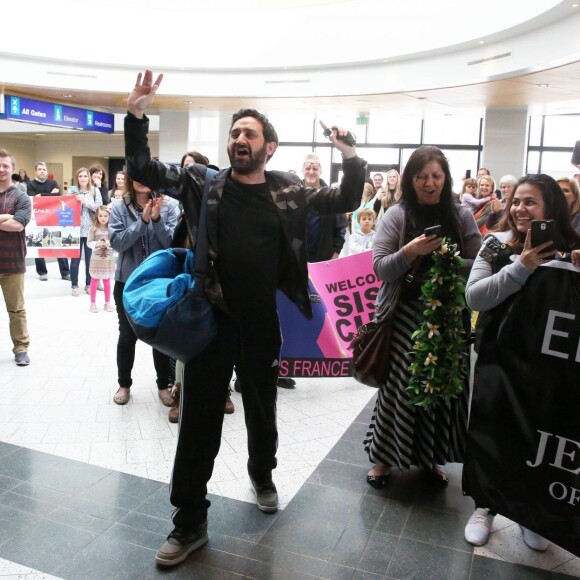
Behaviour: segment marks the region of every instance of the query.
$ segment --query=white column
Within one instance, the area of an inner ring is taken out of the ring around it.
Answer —
[[[159,157],[161,161],[172,163],[179,163],[183,155],[189,151],[197,151],[208,157],[211,163],[220,167],[227,167],[229,163],[226,150],[229,127],[231,116],[217,111],[198,110],[190,111],[161,111],[159,123]]]
[[[159,159],[164,162],[171,163],[179,163],[183,155],[187,150],[188,143],[189,123],[189,111],[176,111],[165,110],[160,111],[159,128]]]
[[[227,152],[227,147],[229,136],[229,131],[231,124],[233,112],[225,112],[221,111],[219,114],[219,123],[218,146],[218,160],[217,165],[221,168],[229,167],[230,164]]]
[[[522,176],[525,169],[525,160],[527,144],[528,116],[527,107],[487,108],[485,118],[482,161],[481,166],[488,168],[497,182],[503,175],[510,174],[518,178]]]

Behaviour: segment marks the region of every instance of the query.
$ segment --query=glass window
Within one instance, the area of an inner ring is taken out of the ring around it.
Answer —
[[[541,129],[543,116],[537,115],[530,117],[530,123],[529,146],[541,146]]]
[[[399,163],[399,148],[370,148],[362,146],[357,146],[357,151],[358,155],[366,160],[370,164],[376,164],[395,165]]]
[[[548,147],[573,147],[575,141],[579,138],[580,132],[580,115],[554,115],[545,117],[544,136],[543,146]]]
[[[445,113],[426,113],[425,120],[423,144],[454,144],[479,145],[480,137],[481,114],[469,115],[464,115]]]
[[[301,171],[303,159],[306,154],[313,152],[311,146],[298,146],[282,145],[284,146],[279,146],[271,159],[268,163],[266,169],[271,170],[288,171],[293,170],[302,178],[302,171]],[[327,171],[327,175],[330,175],[328,168],[323,166],[323,179],[325,168]]]
[[[527,166],[526,170],[526,174],[534,174],[539,172],[540,156],[539,151],[529,151],[528,154]]]
[[[313,139],[313,131],[314,117],[312,113],[276,113],[267,113],[268,118],[276,130],[279,140],[285,142],[311,142]]]
[[[541,172],[553,176],[551,177],[569,176],[575,172],[575,168],[570,164],[571,152],[553,152],[545,151],[542,156]]]
[[[396,115],[379,112],[372,112],[369,118],[368,143],[420,143],[421,131],[421,117],[416,115],[407,115],[409,114]]]
[[[460,192],[462,185],[464,177],[465,179],[466,170],[470,169],[472,177],[475,177],[477,173],[477,162],[478,152],[469,150],[443,150],[443,152],[447,158],[450,166],[450,171],[453,181],[453,191]],[[500,177],[492,176],[497,181]]]

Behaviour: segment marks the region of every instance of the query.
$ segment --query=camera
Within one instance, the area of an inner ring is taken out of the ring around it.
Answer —
[[[337,139],[341,141],[350,146],[356,146],[356,137],[352,132],[347,132],[347,136],[341,136],[337,135]],[[332,129],[326,128],[323,132],[324,136],[328,138],[332,134],[332,130],[338,129],[333,125]]]

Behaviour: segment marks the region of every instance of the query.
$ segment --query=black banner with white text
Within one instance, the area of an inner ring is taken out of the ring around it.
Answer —
[[[478,507],[489,508],[528,528],[580,557],[580,270],[565,262],[554,261],[537,269],[520,291],[498,308],[484,332],[475,371],[475,380],[463,474],[465,493],[473,497]]]

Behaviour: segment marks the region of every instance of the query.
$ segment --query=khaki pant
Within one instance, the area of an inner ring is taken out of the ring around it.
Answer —
[[[11,338],[14,346],[13,353],[27,352],[30,342],[28,333],[24,297],[24,272],[17,274],[0,274],[0,286],[3,293],[7,311],[9,316],[9,329]]]

